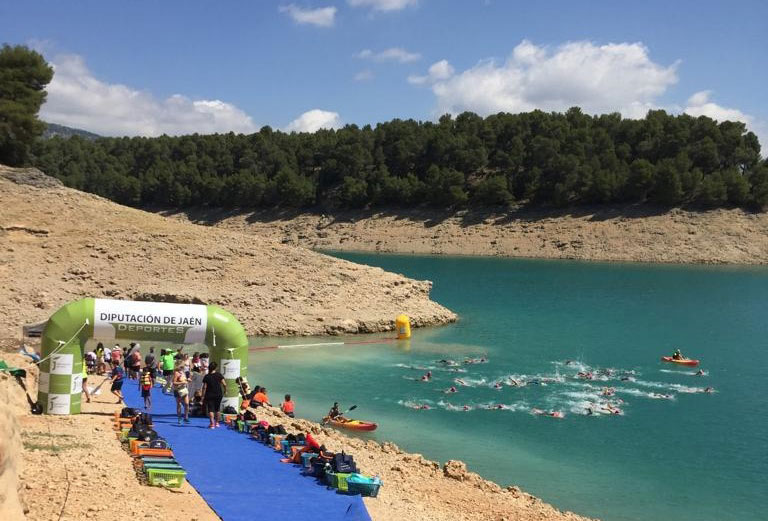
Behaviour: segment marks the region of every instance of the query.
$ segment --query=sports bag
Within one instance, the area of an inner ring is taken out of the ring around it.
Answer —
[[[341,454],[336,454],[333,459],[331,463],[334,472],[339,473],[357,473],[357,468],[355,463],[353,457],[342,452]]]

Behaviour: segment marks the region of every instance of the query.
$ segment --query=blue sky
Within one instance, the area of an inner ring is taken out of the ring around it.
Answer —
[[[590,112],[619,111],[629,117],[641,116],[649,107],[744,120],[765,140],[768,109],[765,102],[768,2],[647,1],[641,2],[603,1],[400,0],[186,1],[140,2],[0,1],[0,41],[33,45],[55,65],[57,73],[42,114],[45,119],[110,135],[226,131],[250,131],[263,125],[292,130],[311,130],[349,123],[366,124],[398,118],[435,119],[440,113],[470,110],[485,114],[498,111],[559,110],[581,104]]]

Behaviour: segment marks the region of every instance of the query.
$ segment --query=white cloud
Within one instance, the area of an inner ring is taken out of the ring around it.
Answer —
[[[418,0],[347,0],[348,4],[353,7],[369,7],[377,11],[394,11],[401,10],[409,6],[415,6],[418,4]]]
[[[697,92],[688,99],[687,105],[683,112],[692,116],[706,116],[719,121],[724,121],[728,120],[735,121],[740,121],[749,124],[753,121],[752,117],[736,109],[727,108],[710,101],[711,91],[707,90]]]
[[[375,74],[371,71],[366,69],[358,72],[353,77],[355,81],[369,81],[373,79]]]
[[[641,117],[650,109],[656,107],[657,99],[677,80],[676,65],[664,66],[655,63],[650,59],[647,48],[639,43],[626,43],[598,45],[586,41],[566,43],[552,50],[523,40],[514,50],[505,63],[499,64],[492,60],[484,61],[458,74],[441,79],[430,75],[424,82],[431,81],[433,91],[437,98],[437,113],[456,113],[469,110],[485,115],[502,111],[521,112],[535,109],[563,111],[572,106],[580,106],[588,113],[601,113],[617,111],[628,117]],[[448,72],[446,61],[444,71]]]
[[[250,116],[232,104],[217,100],[193,100],[180,94],[176,94],[164,100],[158,100],[152,94],[121,84],[110,84],[97,79],[87,67],[83,58],[78,55],[61,55],[51,61],[56,73],[47,88],[48,97],[41,110],[42,120],[88,130],[106,136],[155,136],[163,134],[175,135],[194,133],[239,132],[248,133],[257,130]]]
[[[454,75],[455,70],[447,60],[443,59],[433,64],[428,70],[428,74],[424,76],[412,75],[408,77],[408,82],[417,85],[421,85],[447,79]]]
[[[335,20],[335,15],[337,11],[337,7],[325,7],[313,9],[309,8],[302,8],[293,4],[278,7],[279,11],[287,13],[297,24],[308,24],[323,27],[333,27]]]
[[[376,53],[369,49],[365,49],[356,55],[359,58],[372,60],[377,62],[394,61],[401,63],[406,63],[418,61],[421,57],[420,54],[410,52],[402,48],[396,47],[392,47]]]
[[[333,129],[341,127],[342,123],[339,114],[334,112],[316,109],[302,113],[298,118],[294,120],[286,127],[286,131],[291,132],[315,132],[320,129]]]

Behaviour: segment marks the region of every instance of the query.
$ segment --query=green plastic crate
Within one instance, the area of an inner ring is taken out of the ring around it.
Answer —
[[[181,487],[185,480],[186,472],[185,470],[148,468],[147,473],[148,481],[151,486],[163,486],[169,488],[177,488]]]
[[[352,475],[349,473],[340,473],[326,472],[326,482],[328,486],[335,488],[343,492],[347,492],[348,490],[347,478]]]

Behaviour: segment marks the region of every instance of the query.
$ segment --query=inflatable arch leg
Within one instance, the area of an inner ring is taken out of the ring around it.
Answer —
[[[227,389],[222,408],[228,405],[239,407],[239,395],[235,378],[247,375],[248,339],[241,325],[232,314],[216,306],[146,302],[85,298],[62,306],[48,321],[42,335],[42,358],[38,391],[38,400],[47,414],[79,414],[81,406],[82,379],[85,343],[88,339],[109,340],[122,338],[134,340],[165,341],[178,344],[189,343],[204,343],[208,345],[212,360],[216,361],[226,381]]]

